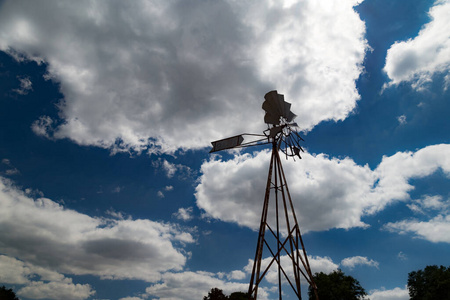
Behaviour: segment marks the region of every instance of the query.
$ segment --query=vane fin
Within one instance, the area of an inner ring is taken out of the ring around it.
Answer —
[[[239,136],[236,136],[220,140],[211,142],[211,143],[213,147],[210,151],[210,153],[219,151],[227,149],[231,149],[240,146],[244,140],[243,136],[241,135],[237,135]]]

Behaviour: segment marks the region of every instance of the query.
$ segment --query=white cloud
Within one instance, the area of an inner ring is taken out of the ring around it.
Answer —
[[[10,284],[24,284],[29,282],[28,276],[32,273],[29,267],[26,267],[23,262],[10,257],[4,255],[0,255],[0,282]]]
[[[450,232],[450,215],[437,215],[437,216],[427,221],[411,220],[405,220],[394,222],[387,223],[384,227],[386,229],[393,232],[397,232],[401,234],[411,233],[420,238],[433,242],[443,242],[450,243],[450,237],[447,232]]]
[[[311,230],[324,230],[335,227],[341,228],[364,227],[364,223],[359,220],[366,205],[370,205],[364,193],[369,191],[374,180],[372,172],[367,166],[363,167],[358,166],[350,159],[339,160],[331,159],[324,155],[313,156],[305,152],[303,161],[295,163],[291,161],[283,162],[290,191],[300,226],[303,232]],[[270,157],[268,152],[261,152],[254,155],[240,155],[229,161],[218,161],[212,160],[203,164],[201,170],[203,174],[196,189],[197,205],[212,217],[257,229],[260,221],[260,213],[264,195],[268,166]],[[273,208],[269,213],[269,219],[273,219]]]
[[[112,208],[108,210],[105,213],[116,219],[122,220],[125,219],[125,215],[121,212],[117,212],[113,209]]]
[[[398,116],[397,119],[400,125],[403,125],[407,123],[406,118],[406,116],[404,115],[400,115],[402,116]]]
[[[38,118],[40,119],[34,121],[31,126],[32,131],[37,135],[42,136],[47,138],[51,138],[51,135],[53,130],[52,126],[54,122],[49,116],[42,116]]]
[[[3,255],[0,255],[0,282],[12,284],[20,284],[25,286],[19,289],[16,293],[20,296],[35,299],[65,299],[82,300],[87,298],[95,293],[88,284],[73,284],[71,279],[67,278],[63,275],[48,269],[40,267],[37,267],[31,264],[23,262],[14,258]],[[40,277],[41,281],[37,280],[36,276]]]
[[[164,169],[166,173],[168,178],[172,178],[177,170],[177,165],[174,164],[169,162],[166,160],[164,160],[163,163],[163,169]]]
[[[408,258],[406,254],[401,251],[400,251],[397,256],[398,259],[403,260],[408,260]]]
[[[57,81],[65,100],[60,103],[60,120],[39,119],[33,128],[37,134],[55,138],[69,138],[80,145],[93,145],[117,151],[140,150],[150,147],[150,152],[172,152],[178,149],[192,149],[209,146],[210,141],[245,131],[260,132],[263,128],[261,104],[265,93],[276,88],[292,103],[302,128],[309,129],[324,120],[343,120],[354,108],[359,97],[355,82],[361,73],[364,56],[368,46],[365,37],[365,26],[352,7],[360,2],[356,0],[292,1],[283,6],[273,4],[271,0],[252,2],[228,1],[213,1],[206,4],[202,1],[149,3],[145,1],[114,1],[90,3],[74,1],[54,5],[49,2],[39,3],[15,0],[3,2],[0,14],[0,48],[19,60],[32,60],[48,63],[46,78]]]
[[[2,159],[1,163],[6,165],[9,166],[11,165],[11,161],[9,159],[5,158],[3,159]]]
[[[443,197],[439,195],[432,196],[428,195],[425,195],[422,199],[414,200],[413,203],[407,205],[411,210],[415,212],[424,214],[431,211],[436,211],[442,213],[448,213],[448,210],[450,206],[450,200],[444,201],[443,202]]]
[[[34,90],[32,88],[32,83],[29,77],[18,77],[19,83],[20,81],[20,86],[18,89],[14,89],[13,91],[21,95],[27,95],[30,91]]]
[[[408,290],[406,288],[402,289],[403,288],[396,287],[395,289],[389,290],[381,289],[383,290],[374,290],[370,291],[369,296],[370,300],[406,300],[410,299],[409,296]]]
[[[161,190],[160,190],[157,192],[157,196],[162,199],[165,198],[165,195],[163,191]],[[173,190],[173,186],[167,186],[162,190],[167,191],[171,191]],[[157,163],[153,165],[155,165],[155,166],[159,163]],[[174,173],[176,170],[175,168],[175,170]]]
[[[2,159],[1,163],[7,167],[9,168],[6,171],[5,169],[5,174],[9,176],[10,175],[15,175],[20,174],[20,171],[12,165],[11,161],[10,160],[5,158],[6,159]]]
[[[235,270],[231,272],[226,276],[230,280],[241,280],[245,278],[246,276],[246,275],[243,271],[239,270]]]
[[[182,244],[195,242],[193,238],[189,232],[184,232],[174,225],[141,219],[135,220],[129,219],[125,220],[99,219],[67,209],[47,198],[32,199],[13,185],[7,179],[0,178],[0,243],[0,252],[9,256],[18,258],[22,261],[35,266],[44,267],[60,273],[80,275],[91,275],[114,279],[140,279],[150,282],[159,280],[160,274],[169,270],[181,270],[187,259],[181,250],[174,246],[178,243]],[[44,289],[48,285],[36,285],[40,289]]]
[[[163,159],[159,158],[159,159],[152,162],[152,166],[156,168],[162,168],[162,169],[168,178],[173,178],[177,173],[179,179],[186,179],[192,176],[194,173],[191,168],[187,166],[182,164],[178,164],[170,162],[165,159]],[[173,186],[166,186],[164,189],[167,191],[171,191],[173,188]]]
[[[379,263],[371,259],[370,260],[366,257],[359,256],[356,256],[352,257],[346,258],[341,261],[341,265],[350,268],[348,269],[353,269],[355,266],[360,265],[364,265],[373,267],[378,268],[379,264]]]
[[[95,293],[89,285],[73,284],[71,280],[67,280],[64,282],[52,282],[46,283],[39,281],[35,281],[17,291],[17,295],[28,298],[35,299],[53,299],[57,300],[61,299],[74,300],[83,300],[88,298]]]
[[[450,13],[450,1],[446,0],[435,1],[435,5],[430,9],[429,14],[431,21],[423,27],[419,33],[415,38],[393,44],[387,52],[386,63],[384,69],[390,79],[390,84],[394,85],[404,81],[409,81],[415,89],[422,89],[427,82],[430,82],[434,73],[443,73],[447,79],[449,74],[445,74],[450,71],[450,32],[448,29],[450,26],[450,20],[448,17]]]
[[[193,300],[202,299],[212,288],[216,287],[223,290],[225,294],[230,294],[233,292],[239,291],[246,292],[248,289],[248,283],[244,283],[228,282],[219,278],[216,274],[212,273],[199,271],[195,272],[188,272],[176,273],[167,273],[163,274],[161,283],[155,284],[146,289],[146,293],[151,296],[159,298],[161,300],[174,300],[178,299],[183,300]],[[267,299],[267,293],[263,290],[261,290],[261,299]]]
[[[161,282],[154,284],[146,289],[146,295],[140,295],[144,298],[149,297],[154,298],[158,298],[162,300],[174,299],[187,300],[202,299],[212,288],[216,287],[223,290],[224,293],[228,295],[237,291],[247,292],[248,288],[248,282],[242,283],[230,281],[231,280],[243,280],[247,277],[249,280],[253,264],[253,261],[249,259],[248,263],[242,270],[235,270],[227,274],[221,273],[215,273],[199,271],[195,272],[187,271],[177,273],[169,272],[162,275]],[[338,265],[333,263],[330,258],[324,257],[313,257],[309,256],[309,261],[313,272],[331,272],[337,269]],[[266,300],[270,298],[270,292],[272,292],[271,285],[277,283],[276,269],[272,268],[265,277],[270,285],[262,284],[258,290],[258,298]],[[263,259],[262,265],[268,265],[270,258]],[[282,256],[282,264],[289,258],[286,256]],[[292,273],[291,269],[289,267],[288,272]]]
[[[176,218],[184,221],[188,221],[193,219],[192,212],[193,214],[193,207],[189,207],[187,208],[179,208],[177,212],[172,215],[176,217]]]
[[[123,187],[118,186],[116,187],[111,191],[114,193],[120,193],[123,189]]]
[[[394,201],[405,201],[410,200],[409,192],[414,188],[408,181],[413,178],[424,178],[441,168],[446,174],[450,173],[450,145],[443,144],[426,147],[415,152],[399,152],[389,157],[385,156],[374,171],[367,166],[359,166],[350,158],[336,159],[322,154],[318,155],[304,154],[301,161],[282,161],[299,224],[303,232],[314,230],[326,230],[332,228],[342,228],[363,227],[368,226],[361,221],[362,216],[376,213]],[[204,162],[201,168],[202,175],[196,188],[197,205],[206,212],[208,216],[255,229],[259,226],[261,210],[265,189],[270,153],[263,151],[253,155],[245,154],[235,156],[233,160],[224,161],[212,159]]]

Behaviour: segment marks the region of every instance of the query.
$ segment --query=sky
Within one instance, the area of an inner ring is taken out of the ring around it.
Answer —
[[[313,273],[340,270],[358,280],[372,300],[408,300],[407,273],[432,265],[447,265],[450,260],[450,18],[450,0],[371,0],[153,1],[0,1],[0,284],[13,289],[21,299],[115,300],[172,299],[188,300],[201,299],[214,286],[228,293],[248,290],[270,157],[268,146],[208,154],[213,141],[243,133],[261,134],[267,127],[261,107],[265,93],[276,89],[291,105],[304,140],[302,159],[282,161]],[[258,294],[262,300],[277,298],[275,276],[267,276]],[[305,299],[308,285],[302,284],[302,292]]]

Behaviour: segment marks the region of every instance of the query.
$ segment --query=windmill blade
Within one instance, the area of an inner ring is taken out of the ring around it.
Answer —
[[[289,112],[285,117],[288,122],[291,122],[298,116],[296,115],[290,111]]]
[[[283,105],[283,117],[287,118],[288,114],[292,112],[290,111],[291,105],[291,103],[287,102],[285,102],[283,96],[283,101],[284,101]]]
[[[266,115],[271,115],[266,122],[266,118],[265,117],[265,122],[270,124],[277,125],[280,123],[280,118],[283,114],[283,110],[279,100],[278,94],[276,90],[275,90],[268,93],[264,96],[265,100],[263,103],[262,108],[266,111]]]
[[[280,115],[275,115],[270,113],[266,113],[264,117],[264,122],[267,124],[279,125],[280,121]]]

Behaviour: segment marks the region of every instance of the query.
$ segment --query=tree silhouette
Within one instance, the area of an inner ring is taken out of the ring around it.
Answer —
[[[450,267],[446,268],[447,267],[434,265],[432,266],[428,266],[423,270],[413,271],[408,274],[408,287],[410,298],[412,300],[419,300],[442,299],[450,299]]]
[[[5,288],[7,287],[3,286],[1,287],[0,288],[0,299],[3,300],[19,300],[19,298],[17,297],[12,289],[7,289]]]
[[[230,300],[247,300],[249,299],[249,295],[248,293],[240,292],[234,292],[230,294],[229,299]]]
[[[357,300],[364,299],[363,297],[367,295],[365,291],[361,286],[359,282],[351,276],[346,276],[340,269],[329,274],[326,274],[322,272],[316,273],[313,277],[318,289],[318,293],[319,299],[334,300]],[[310,300],[316,299],[315,297],[314,290],[310,287],[308,291],[308,295]]]
[[[225,295],[224,295],[222,290],[217,288],[212,288],[210,292],[208,292],[208,296],[204,296],[203,299],[204,300],[228,300],[228,297]]]
[[[240,292],[234,292],[230,294],[230,296],[225,295],[221,289],[216,288],[212,288],[210,292],[208,292],[208,296],[204,296],[202,300],[249,300],[249,296],[248,293]]]

